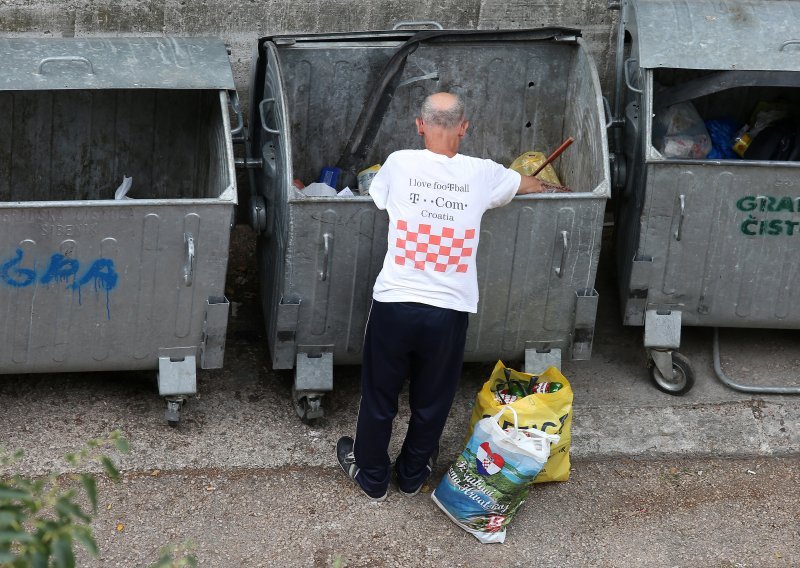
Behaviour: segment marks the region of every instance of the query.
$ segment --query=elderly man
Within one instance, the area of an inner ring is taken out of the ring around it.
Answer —
[[[369,191],[377,207],[389,211],[388,251],[374,287],[363,350],[361,397],[355,439],[345,436],[337,442],[337,458],[346,475],[373,501],[383,501],[387,496],[391,471],[388,448],[400,390],[408,377],[411,417],[402,449],[393,466],[399,492],[409,496],[417,494],[433,469],[440,437],[455,395],[462,368],[469,313],[477,312],[478,292],[475,260],[482,216],[486,210],[508,204],[515,195],[566,190],[520,174],[490,160],[458,155],[458,147],[468,128],[463,101],[455,94],[437,93],[426,97],[415,125],[425,144],[425,150],[403,150],[392,153],[374,178]]]

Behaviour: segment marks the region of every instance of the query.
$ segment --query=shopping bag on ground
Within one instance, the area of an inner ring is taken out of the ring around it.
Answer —
[[[494,416],[478,421],[464,450],[448,471],[432,494],[432,499],[448,516],[452,521],[483,543],[501,543],[505,541],[506,527],[527,497],[531,483],[544,465],[550,452],[551,443],[556,443],[560,436],[533,429],[519,430],[515,411],[510,408],[513,421],[510,427],[502,428],[498,422],[507,409],[503,409]]]
[[[519,429],[531,428],[559,435],[561,440],[551,449],[550,456],[545,466],[533,482],[567,481],[570,473],[570,453],[573,392],[569,382],[556,367],[550,367],[538,376],[520,372],[506,367],[502,361],[498,361],[489,379],[483,386],[477,395],[470,424],[469,437],[475,424],[482,419],[496,414],[505,407],[511,407],[519,417]],[[511,412],[503,414],[505,427],[512,423]],[[556,383],[562,385],[558,390],[552,391]],[[522,386],[527,387],[527,391],[521,391]],[[527,394],[532,391],[547,391],[552,392],[535,392]],[[533,388],[529,387],[533,378]]]

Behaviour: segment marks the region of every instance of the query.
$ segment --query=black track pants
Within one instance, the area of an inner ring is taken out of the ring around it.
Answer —
[[[393,421],[398,409],[398,397],[406,378],[410,380],[409,388],[411,415],[408,431],[400,454],[395,463],[400,489],[409,492],[415,490],[429,476],[428,460],[437,446],[453,401],[461,374],[468,321],[468,313],[421,304],[404,302],[392,303],[373,301],[366,332],[363,352],[361,398],[356,434],[355,451],[356,462],[360,469],[356,480],[368,494],[377,496],[385,494],[390,478],[390,461],[388,450]]]

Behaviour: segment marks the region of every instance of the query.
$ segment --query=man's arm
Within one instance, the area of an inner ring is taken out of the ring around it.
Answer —
[[[537,178],[530,176],[521,175],[520,185],[517,191],[517,195],[521,195],[533,193],[562,193],[571,192],[571,190],[565,187],[544,182]]]

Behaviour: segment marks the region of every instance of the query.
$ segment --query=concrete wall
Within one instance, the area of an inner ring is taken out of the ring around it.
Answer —
[[[522,28],[556,25],[580,28],[591,49],[604,86],[604,92],[611,100],[615,22],[618,13],[607,10],[607,0],[239,0],[0,0],[0,34],[7,36],[17,35],[70,37],[122,35],[218,36],[230,45],[235,78],[242,100],[247,102],[250,60],[257,37],[274,34],[389,29],[396,22],[406,20],[437,20],[447,28],[476,29]]]

